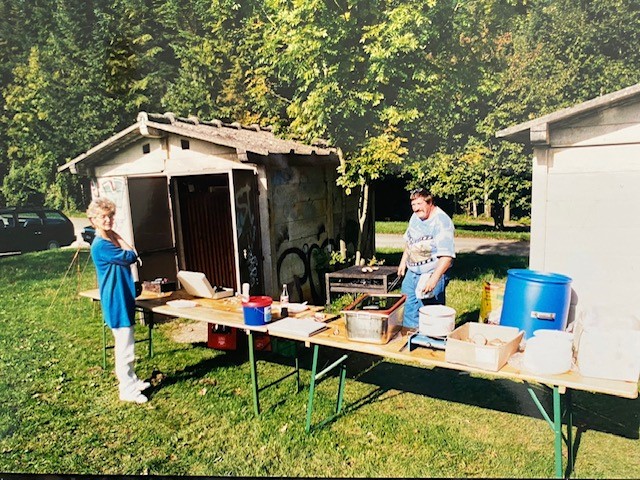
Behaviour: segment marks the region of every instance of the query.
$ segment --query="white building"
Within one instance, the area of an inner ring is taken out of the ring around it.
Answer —
[[[640,293],[640,161],[640,83],[624,89],[497,132],[497,137],[516,142],[532,144],[533,150],[533,169],[530,269],[566,274],[573,279],[570,318],[582,309],[594,305],[626,306],[640,303],[637,299]]]

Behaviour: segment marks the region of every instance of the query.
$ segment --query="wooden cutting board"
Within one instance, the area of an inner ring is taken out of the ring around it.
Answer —
[[[198,298],[193,300],[200,306],[228,312],[238,313],[242,313],[242,305],[240,297],[227,297],[220,299]]]

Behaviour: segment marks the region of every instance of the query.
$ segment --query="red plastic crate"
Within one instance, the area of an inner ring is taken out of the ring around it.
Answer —
[[[237,330],[236,328],[221,326],[209,323],[208,328],[207,347],[220,350],[237,350]]]

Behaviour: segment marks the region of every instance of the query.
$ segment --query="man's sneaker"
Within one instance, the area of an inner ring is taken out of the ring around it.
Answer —
[[[138,392],[132,395],[120,395],[120,400],[126,402],[133,402],[138,404],[142,404],[148,402],[148,398],[144,395]]]
[[[151,387],[151,384],[148,382],[141,380],[137,380],[135,387],[139,392],[141,392]]]

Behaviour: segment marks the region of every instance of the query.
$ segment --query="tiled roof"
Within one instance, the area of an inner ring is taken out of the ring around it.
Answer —
[[[99,144],[60,167],[58,171],[70,170],[75,171],[78,163],[94,164],[144,137],[164,136],[171,134],[235,148],[241,160],[246,160],[246,152],[266,157],[270,155],[292,155],[322,157],[330,157],[331,161],[337,161],[337,151],[322,140],[314,141],[313,146],[276,137],[272,132],[272,128],[258,125],[242,125],[238,123],[224,123],[219,120],[203,121],[195,117],[178,117],[170,112],[160,114],[139,112],[136,123]]]
[[[220,120],[202,121],[195,117],[176,117],[173,113],[157,114],[148,114],[142,111],[138,116],[138,122],[144,122],[153,128],[236,148],[261,155],[294,153],[300,155],[328,155],[335,153],[335,149],[327,147],[326,142],[313,145],[307,145],[291,140],[282,139],[273,135],[271,126],[266,127],[255,124],[249,125],[242,125],[236,122],[232,123],[224,123]]]

